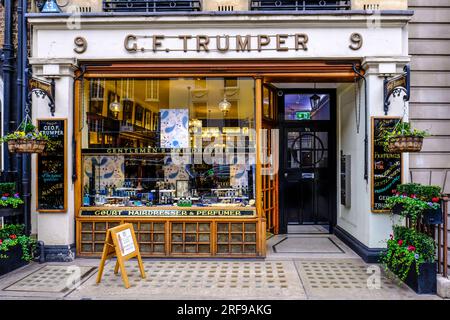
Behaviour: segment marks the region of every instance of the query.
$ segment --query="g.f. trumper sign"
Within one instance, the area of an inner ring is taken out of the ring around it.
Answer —
[[[308,50],[307,44],[309,39],[307,34],[302,33],[295,34],[255,35],[218,35],[214,36],[208,35],[189,35],[167,36],[159,34],[149,35],[138,35],[130,34],[125,37],[124,44],[125,49],[129,52],[150,51],[156,52],[159,51],[182,51],[186,52],[191,51],[203,52],[216,51],[224,53],[230,51],[242,52],[270,50],[283,51],[295,50],[296,51],[302,50],[304,51]]]
[[[202,54],[208,53],[231,54],[236,54],[252,52],[278,52],[282,53],[293,52],[308,52],[311,38],[309,34],[286,29],[286,33],[258,34],[175,34],[171,33],[167,34],[125,34],[123,41],[123,47],[127,53],[143,53],[147,52],[156,53],[183,53],[192,52]],[[346,34],[342,40],[342,49],[348,48],[354,51],[361,49],[363,45],[363,36],[357,32],[351,32],[345,31]],[[88,48],[88,39],[78,35],[74,40],[74,46],[73,50],[78,54],[84,54]],[[325,43],[321,39],[321,34],[317,35],[314,29],[315,37],[315,51],[318,44]],[[335,34],[335,40],[343,36],[341,34]],[[331,48],[337,47],[341,47],[340,43],[338,46],[331,46]]]

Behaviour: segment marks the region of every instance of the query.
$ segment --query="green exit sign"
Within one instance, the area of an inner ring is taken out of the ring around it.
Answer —
[[[298,120],[310,120],[311,118],[311,113],[309,112],[296,112],[295,114],[295,118]]]

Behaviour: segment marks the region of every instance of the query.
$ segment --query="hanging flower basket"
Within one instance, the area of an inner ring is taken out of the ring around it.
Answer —
[[[44,150],[46,146],[47,142],[46,140],[38,139],[33,140],[25,139],[18,139],[16,140],[9,140],[8,143],[8,150],[12,153],[42,153]]]
[[[424,138],[419,136],[396,136],[398,137],[393,137],[389,139],[387,148],[391,153],[414,152],[420,152],[422,148]]]
[[[32,124],[31,119],[27,114],[25,118],[19,126],[17,130],[1,138],[0,137],[0,142],[6,142],[8,145],[8,150],[12,153],[42,153],[49,142],[49,138],[44,134],[38,131],[36,127]]]
[[[425,131],[418,130],[416,129],[412,129],[410,123],[401,121],[390,131],[386,131],[383,137],[383,142],[385,150],[390,153],[416,152],[420,152],[423,145],[423,138],[429,134]]]

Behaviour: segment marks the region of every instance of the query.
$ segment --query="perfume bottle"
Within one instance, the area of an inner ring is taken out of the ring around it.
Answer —
[[[83,202],[83,206],[90,206],[90,201],[89,190],[88,186],[85,186],[84,189]]]

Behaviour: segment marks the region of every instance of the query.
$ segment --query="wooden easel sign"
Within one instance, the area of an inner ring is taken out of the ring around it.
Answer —
[[[106,260],[116,256],[117,260],[113,273],[117,274],[120,267],[121,274],[125,287],[127,290],[130,286],[127,275],[124,262],[135,257],[137,258],[142,279],[146,278],[145,271],[134,231],[133,224],[127,223],[107,230],[106,238],[102,256],[97,277],[97,284],[101,282],[101,280]]]

